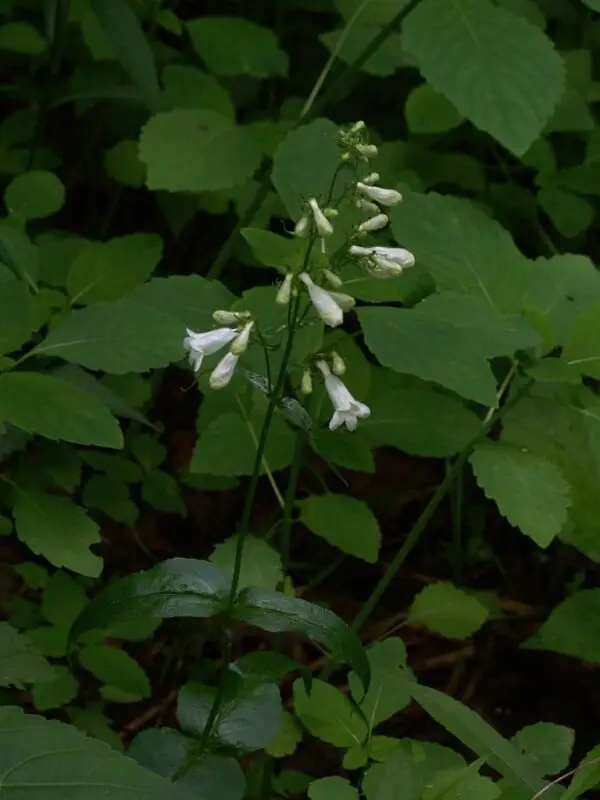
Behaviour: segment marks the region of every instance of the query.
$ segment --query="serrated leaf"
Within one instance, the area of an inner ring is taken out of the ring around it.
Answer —
[[[166,513],[176,513],[181,516],[185,516],[187,511],[186,506],[181,496],[181,490],[177,481],[172,475],[162,471],[156,470],[146,475],[142,484],[141,491],[142,499],[155,508]]]
[[[32,298],[25,282],[14,278],[6,268],[2,268],[0,275],[0,353],[5,354],[17,350],[30,336],[34,327],[33,311],[34,311]]]
[[[291,713],[284,711],[279,729],[275,737],[265,749],[265,752],[273,758],[280,758],[291,755],[295,752],[297,746],[302,740],[303,736],[303,732]]]
[[[215,745],[233,747],[238,753],[249,753],[266,747],[273,741],[280,726],[283,712],[280,693],[276,683],[245,684],[243,680],[232,682],[231,687],[226,688],[219,715],[215,721],[214,735]],[[183,731],[198,738],[202,736],[214,702],[217,689],[195,682],[190,682],[180,689],[177,707],[177,719]]]
[[[61,180],[53,173],[41,170],[32,170],[21,174],[14,178],[5,190],[4,198],[6,207],[9,213],[27,220],[43,218],[51,215],[58,211],[63,206],[65,199],[65,188]]]
[[[358,800],[359,795],[357,789],[353,787],[347,779],[337,776],[333,776],[316,780],[311,783],[308,789],[308,797],[312,800]]]
[[[224,190],[247,181],[259,166],[261,159],[260,149],[249,131],[212,111],[196,109],[176,109],[153,116],[142,130],[140,138],[140,160],[147,165],[147,187],[152,190],[165,190],[171,192],[203,192]]]
[[[562,359],[579,370],[582,374],[594,377],[600,377],[600,302],[595,302],[575,319],[570,333],[565,343],[562,354]]]
[[[600,589],[585,589],[577,592],[555,607],[549,617],[533,637],[526,641],[525,646],[530,649],[547,650],[600,664],[600,637],[598,637],[598,621],[600,613]]]
[[[90,800],[108,796],[113,800],[130,800],[132,795],[159,800],[184,800],[187,794],[158,776],[145,770],[104,743],[88,737],[73,727],[35,715],[25,715],[20,708],[5,706],[0,708],[0,740],[2,756],[0,766],[4,776],[2,789],[6,797],[24,795],[33,800],[43,800],[52,794],[59,794],[65,800],[79,800],[84,796]]]
[[[397,746],[383,764],[374,764],[366,771],[362,784],[363,793],[368,800],[419,800],[423,782],[419,777],[414,760],[404,746]]]
[[[417,263],[430,271],[440,292],[457,292],[481,299],[502,313],[520,311],[529,270],[529,264],[514,243],[509,233],[497,222],[467,200],[433,193],[424,194],[408,192],[402,205],[390,213],[394,235],[400,244],[414,253]]]
[[[141,698],[149,697],[151,690],[150,683],[144,671],[124,650],[106,645],[94,645],[81,648],[78,652],[78,657],[82,666],[90,672],[99,680],[106,684]]]
[[[277,269],[281,272],[298,271],[303,263],[306,250],[306,242],[301,239],[287,238],[265,230],[252,228],[244,228],[240,232],[250,247],[255,257],[260,263]]]
[[[327,32],[319,37],[329,51],[346,64],[352,65],[356,60],[367,48],[381,31],[381,27],[376,24],[371,24],[371,15],[366,19],[359,20],[360,24],[356,24]],[[401,49],[400,36],[394,32],[390,32],[383,42],[361,66],[361,71],[371,75],[385,77],[393,74],[405,64],[405,57]]]
[[[206,618],[216,615],[224,609],[229,595],[229,585],[224,575],[211,563],[194,559],[175,558],[164,561],[152,569],[134,574],[116,581],[92,600],[75,621],[70,632],[70,640],[75,641],[86,631],[96,629],[105,631],[112,630],[115,625],[144,618],[172,618],[183,617]]]
[[[283,569],[280,555],[265,541],[250,535],[244,539],[239,585],[240,589],[255,587],[269,589],[275,589],[284,577]],[[210,559],[224,574],[232,578],[238,541],[238,537],[234,536],[215,546]]]
[[[362,472],[373,473],[375,469],[375,463],[373,455],[369,446],[364,439],[357,436],[340,436],[338,432],[325,429],[317,432],[311,442],[312,446],[316,453],[327,461],[346,468]],[[361,426],[361,435],[366,433]]]
[[[79,687],[77,680],[67,667],[57,664],[54,668],[54,674],[51,679],[37,682],[32,686],[32,696],[35,707],[38,711],[46,711],[64,706],[76,697]]]
[[[145,167],[139,160],[138,144],[136,140],[126,139],[121,141],[106,151],[105,155],[104,164],[107,174],[114,180],[123,185],[135,188],[141,187],[145,181],[146,171]]]
[[[293,684],[294,707],[295,713],[311,734],[323,741],[338,747],[350,747],[362,744],[366,740],[368,731],[364,719],[346,696],[333,686],[317,679],[312,682],[311,691],[308,695],[304,683],[300,677]]]
[[[463,116],[444,95],[439,93],[425,82],[412,90],[406,99],[405,108],[405,115],[409,130],[414,133],[428,134],[443,133],[459,126],[464,120]]]
[[[467,766],[443,772],[435,776],[432,782],[427,785],[422,795],[423,800],[494,800],[501,795],[501,788],[491,779],[478,774],[479,762],[474,762]]]
[[[67,288],[74,304],[85,305],[102,301],[111,301],[118,300],[148,279],[162,258],[163,240],[155,234],[137,233],[131,235],[113,238],[107,242],[89,242],[81,248],[70,267],[67,279]]]
[[[101,539],[98,525],[90,519],[82,508],[65,497],[36,491],[25,492],[19,489],[12,511],[15,521],[17,535],[34,553],[41,555],[56,567],[64,567],[80,574],[96,578],[102,570],[102,559],[90,552],[89,546],[96,543]]]
[[[595,210],[593,205],[582,198],[556,187],[540,188],[538,195],[538,202],[560,234],[567,237],[575,237],[587,230],[593,222],[595,215]]]
[[[30,433],[36,433],[48,438],[104,447],[119,448],[123,446],[123,437],[117,421],[105,407],[87,392],[68,382],[45,374],[30,372],[12,372],[0,376],[0,419]]]
[[[565,70],[562,60],[545,34],[527,21],[483,0],[463,0],[451,5],[444,0],[425,0],[406,18],[402,33],[402,47],[416,59],[422,74],[433,87],[447,96],[456,107],[480,129],[489,133],[516,155],[522,155],[538,137],[562,96],[565,84]],[[505,57],[507,52],[511,53],[510,60]]]
[[[415,598],[410,609],[409,621],[422,624],[443,636],[462,639],[472,635],[482,626],[488,616],[488,609],[474,597],[450,583],[444,582],[437,582],[424,587]]]
[[[110,373],[121,374],[132,372],[143,372],[149,369],[165,366],[170,362],[179,360],[183,355],[183,337],[185,333],[179,320],[150,306],[125,298],[113,303],[98,303],[87,308],[73,312],[40,343],[35,350],[36,354],[58,357],[94,370],[103,370]]]
[[[488,363],[482,356],[477,344],[467,333],[444,321],[414,309],[378,308],[359,308],[358,314],[368,347],[382,364],[398,372],[414,375],[428,381],[436,382],[467,398],[492,407],[496,405],[496,383]]]
[[[18,632],[6,622],[0,622],[0,687],[13,686],[23,689],[23,685],[53,679],[54,669],[38,651],[28,637]]]
[[[547,722],[539,722],[523,728],[514,735],[513,741],[523,753],[535,761],[540,771],[545,775],[554,775],[568,768],[575,739],[575,731],[568,727]]]
[[[366,693],[354,672],[349,673],[348,682],[353,698],[359,704],[364,715],[368,721],[371,729],[403,710],[410,702],[410,693],[407,688],[407,680],[412,679],[412,673],[406,667],[406,649],[401,639],[390,637],[369,647],[366,652],[371,669],[371,682]]]
[[[133,9],[126,0],[91,0],[91,6],[100,23],[108,41],[125,69],[136,85],[141,95],[150,108],[156,108],[160,103],[160,90],[153,53],[141,27],[140,23]]]
[[[186,25],[195,50],[207,65],[210,71],[222,76],[250,75],[257,78],[266,78],[273,75],[286,75],[288,67],[288,56],[279,48],[276,36],[271,30],[242,17],[231,16],[215,17],[207,16],[188,21]]]
[[[46,620],[58,628],[68,629],[76,617],[87,604],[88,600],[84,588],[66,572],[59,570],[50,577],[46,585],[43,593],[41,610]]]
[[[214,76],[191,66],[176,63],[167,65],[164,69],[162,75],[165,95],[174,108],[195,108],[212,110],[232,122],[235,122],[235,108],[227,91],[221,85]]]
[[[557,465],[524,449],[488,440],[476,446],[470,460],[477,481],[488,497],[496,502],[500,511],[512,525],[519,528],[541,547],[546,548],[563,527],[567,519],[567,511],[570,504],[570,488]]]
[[[295,597],[289,597],[281,593],[262,589],[251,588],[241,591],[234,608],[234,619],[256,626],[273,633],[291,631],[303,634],[330,652],[334,658],[351,665],[359,677],[364,687],[368,688],[370,671],[368,661],[358,637],[342,620],[329,610]]]
[[[381,535],[377,520],[365,502],[347,495],[328,493],[321,495],[314,495],[298,503],[301,521],[315,534],[321,537],[344,552],[372,563],[377,561],[381,540]]]

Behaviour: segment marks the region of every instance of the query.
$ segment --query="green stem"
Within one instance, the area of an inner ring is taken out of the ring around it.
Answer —
[[[281,537],[280,551],[284,572],[289,568],[291,545],[291,536],[293,524],[293,511],[304,452],[306,437],[306,433],[302,428],[296,432],[295,448],[284,499],[284,506]]]
[[[483,440],[491,429],[516,403],[531,386],[531,380],[490,417],[486,417],[479,433],[471,439],[446,474],[443,480],[411,530],[402,546],[397,552],[373,591],[358,613],[351,626],[353,631],[358,633],[376,607],[379,601],[403,565],[407,557],[416,545],[425,529],[448,492],[453,485],[476,445]],[[334,664],[330,661],[324,669],[321,679],[327,680],[334,668]]]

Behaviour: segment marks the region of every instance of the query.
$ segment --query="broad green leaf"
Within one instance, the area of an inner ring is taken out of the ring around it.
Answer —
[[[54,669],[38,651],[27,636],[18,632],[6,622],[0,622],[0,687],[13,686],[23,689],[24,685],[40,681],[51,680],[54,675]]]
[[[476,446],[470,460],[477,482],[488,497],[496,502],[500,511],[512,525],[519,528],[541,547],[546,548],[567,522],[568,508],[571,503],[569,485],[557,465],[522,448],[488,440]]]
[[[51,679],[37,682],[32,686],[32,697],[35,708],[39,711],[45,711],[63,707],[76,697],[79,689],[77,680],[67,667],[60,665],[56,665],[54,669],[54,674]]]
[[[417,263],[430,271],[440,292],[457,292],[479,298],[502,313],[521,311],[523,295],[530,267],[528,262],[517,248],[508,232],[497,222],[467,200],[433,193],[423,194],[409,192],[401,205],[390,214],[394,236],[401,245],[414,253]]]
[[[87,604],[88,600],[84,588],[65,571],[57,570],[49,579],[44,589],[41,609],[45,619],[58,628],[68,629],[76,617]]]
[[[125,651],[118,648],[106,645],[94,645],[83,647],[78,653],[80,664],[102,682],[141,699],[150,696],[151,689],[149,680],[142,668]]]
[[[524,645],[530,649],[547,650],[571,656],[595,663],[600,663],[600,638],[597,633],[600,610],[600,589],[585,589],[577,592],[555,607],[547,620],[535,634]]]
[[[475,597],[447,582],[437,582],[429,585],[419,592],[412,604],[409,616],[410,621],[422,624],[435,632],[447,637],[461,639],[472,635],[483,625],[488,616],[488,610]]]
[[[311,444],[316,453],[327,461],[348,469],[371,473],[375,472],[375,463],[373,455],[369,446],[362,437],[354,436],[340,436],[338,431],[331,431],[324,429],[316,432]],[[361,435],[366,433],[361,426]]]
[[[214,730],[214,738],[219,745],[233,747],[238,753],[247,753],[263,749],[273,741],[280,726],[283,712],[279,689],[275,683],[245,684],[243,680],[234,682],[230,691],[226,690]],[[218,689],[195,682],[191,682],[182,687],[179,693],[177,708],[177,719],[183,731],[200,739],[203,733]]]
[[[316,780],[311,783],[308,789],[308,797],[312,800],[358,800],[359,795],[357,789],[353,787],[347,779],[337,776],[333,776]]]
[[[288,68],[288,57],[279,47],[274,33],[269,29],[241,17],[233,16],[214,17],[204,16],[187,22],[187,27],[195,50],[206,64],[211,72],[225,76],[249,75],[258,78],[266,78],[273,75],[286,75]]]
[[[146,173],[145,167],[139,160],[138,144],[136,140],[124,139],[106,151],[105,155],[104,164],[107,174],[117,182],[126,186],[137,188],[144,185]]]
[[[6,207],[9,213],[27,220],[43,218],[51,215],[58,211],[63,206],[65,199],[65,188],[62,182],[57,176],[50,172],[39,170],[34,170],[22,173],[12,180],[5,191],[4,198]]]
[[[106,473],[118,481],[128,484],[140,483],[143,478],[143,471],[136,463],[126,458],[120,454],[116,455],[103,452],[88,450],[83,450],[80,455],[82,460],[94,469]],[[145,436],[144,433],[139,436]],[[157,443],[157,446],[162,446]]]
[[[257,260],[264,265],[276,268],[281,272],[299,271],[303,263],[307,246],[305,240],[284,237],[265,230],[250,228],[244,228],[240,232],[248,244]]]
[[[412,133],[430,134],[441,133],[451,130],[457,127],[464,121],[464,117],[443,94],[439,93],[428,84],[424,83],[412,90],[406,99],[405,108],[405,114],[408,127]]]
[[[103,707],[101,703],[92,703],[82,708],[70,707],[66,710],[68,714],[70,722],[79,730],[86,734],[107,744],[112,748],[123,753],[124,747],[117,733],[113,730],[111,720],[103,711]]]
[[[284,711],[279,729],[275,737],[269,745],[265,748],[265,752],[273,758],[282,758],[294,753],[298,744],[302,741],[303,733],[295,718],[291,713]]]
[[[15,521],[17,535],[34,553],[41,555],[56,567],[64,567],[74,572],[91,577],[97,577],[102,569],[102,559],[89,551],[89,546],[97,543],[100,539],[99,527],[87,515],[83,509],[66,497],[37,491],[26,491],[18,490],[12,511]]]
[[[24,281],[37,292],[37,282],[39,270],[39,248],[33,244],[24,232],[9,222],[2,220],[0,224],[0,261],[12,272],[14,276]]]
[[[232,293],[220,282],[197,275],[182,276],[177,275],[166,278],[155,278],[137,288],[131,296],[137,302],[168,314],[178,319],[183,327],[188,327],[197,331],[207,330],[214,326],[212,315],[215,309],[229,309],[234,299]]]
[[[562,60],[545,34],[530,23],[484,0],[462,0],[454,5],[442,0],[424,0],[408,16],[403,26],[402,47],[415,58],[422,73],[428,82],[450,100],[462,114],[518,156],[523,154],[538,137],[562,96],[565,84],[565,69]],[[510,60],[505,57],[507,51],[512,53]]]
[[[234,611],[234,619],[256,626],[273,633],[292,631],[303,634],[331,653],[334,658],[350,665],[357,674],[364,686],[368,688],[370,671],[368,661],[356,634],[342,620],[329,610],[304,600],[268,590],[251,588],[242,591],[237,599]]]
[[[100,800],[109,796],[113,800],[130,800],[134,796],[164,800],[183,800],[189,796],[167,781],[137,765],[133,760],[124,756],[104,743],[88,737],[73,727],[53,720],[47,720],[38,715],[25,715],[20,708],[5,706],[0,708],[0,769],[3,775],[2,792],[8,798],[26,797],[31,800],[42,800],[53,795],[69,800]]]
[[[366,771],[362,784],[362,790],[368,800],[419,800],[423,786],[423,782],[417,773],[413,758],[405,746],[400,745],[395,748],[387,759],[381,764],[374,764]]]
[[[372,0],[367,7],[364,6],[362,0],[334,0],[334,4],[340,13],[347,21],[356,16],[358,22],[363,23],[367,22],[371,24],[383,27],[394,20],[394,19],[404,8],[408,4],[408,0]]]
[[[253,137],[249,131],[212,111],[197,109],[176,109],[153,116],[142,130],[140,138],[140,158],[147,166],[147,187],[152,190],[165,190],[171,192],[204,192],[228,189],[251,178],[261,161],[261,153]]]
[[[207,109],[215,112],[233,123],[235,119],[235,108],[228,93],[213,76],[194,67],[181,64],[169,64],[164,69],[162,76],[165,94],[167,99],[174,108],[186,108]]]
[[[567,237],[575,237],[587,230],[593,222],[595,215],[594,206],[586,200],[556,187],[541,188],[538,194],[538,201],[541,207],[548,216],[559,233]]]
[[[319,36],[319,38],[332,54],[335,53],[338,58],[346,64],[352,65],[380,32],[381,28],[375,24],[363,24],[366,22],[370,23],[370,16],[360,24],[356,24],[349,27],[333,30]],[[371,75],[385,77],[393,74],[405,64],[405,58],[402,52],[399,35],[392,31],[361,67],[361,71]]]
[[[165,366],[170,362],[179,360],[183,355],[184,328],[175,317],[128,298],[111,303],[98,303],[81,310],[74,311],[39,344],[35,350],[37,354],[57,357],[93,370],[103,370],[110,373],[144,372],[149,369]]]
[[[294,709],[297,716],[312,735],[327,743],[340,747],[350,747],[362,744],[366,740],[368,732],[365,721],[346,695],[333,686],[317,679],[312,682],[311,691],[309,695],[301,678],[298,678],[293,684]]]
[[[568,727],[547,722],[539,722],[523,728],[513,737],[513,741],[525,755],[529,756],[537,765],[540,771],[545,775],[555,775],[567,769],[570,760],[575,738],[575,731]]]
[[[194,559],[175,558],[164,561],[148,571],[137,573],[116,581],[93,599],[74,622],[70,632],[70,640],[75,641],[86,631],[96,629],[106,631],[112,630],[115,625],[143,618],[211,617],[223,610],[227,601],[229,588],[227,580],[217,568],[208,562]]]
[[[377,520],[365,502],[350,496],[341,494],[326,493],[322,495],[313,495],[298,503],[301,521],[314,533],[349,555],[353,555],[371,563],[376,563],[381,542],[381,534]]]
[[[251,536],[247,536],[244,541],[239,585],[240,589],[255,587],[267,589],[275,589],[284,577],[281,558],[275,549],[264,540]],[[209,560],[231,579],[238,542],[238,537],[234,536],[215,546]]]
[[[383,387],[378,386],[366,398],[371,411],[371,416],[360,424],[360,434],[374,447],[385,445],[395,447],[409,454],[430,457],[450,456],[461,451],[481,430],[482,422],[475,413],[466,408],[461,399],[428,388],[402,389],[391,386]]]
[[[496,407],[496,382],[487,361],[483,358],[476,342],[464,331],[458,329],[453,325],[417,310],[378,307],[359,309],[358,314],[368,347],[383,365],[401,373],[406,373],[441,384],[462,396],[488,406]]]
[[[25,282],[15,278],[5,267],[0,270],[0,353],[5,354],[17,350],[31,335],[34,325],[32,298]]]
[[[111,301],[118,300],[148,279],[162,258],[163,240],[155,234],[137,233],[131,235],[114,238],[107,242],[90,242],[84,245],[75,258],[69,270],[67,278],[67,288],[74,304],[85,305],[102,301]]]
[[[595,788],[600,782],[600,745],[593,748],[580,763],[577,770],[573,776],[569,786],[560,800],[574,800],[574,798],[580,797],[585,791]]]
[[[427,785],[422,795],[423,800],[494,800],[501,795],[501,788],[492,780],[478,774],[479,763],[475,762],[466,767],[462,767],[444,772],[436,776],[432,782]]]
[[[532,760],[523,755],[508,741],[498,733],[481,717],[477,713],[450,696],[431,688],[412,682],[409,687],[414,700],[431,716],[470,749],[483,758],[487,759],[492,767],[518,785],[527,788],[532,794],[544,787],[542,775]],[[547,792],[551,800],[556,800],[556,793],[551,790]]]
[[[0,376],[0,419],[30,433],[36,433],[51,439],[58,439],[82,444],[119,448],[123,446],[123,437],[117,421],[111,414],[108,409],[87,392],[64,380],[40,373],[28,372],[11,372]]]
[[[562,358],[570,365],[574,366],[584,375],[596,378],[600,377],[600,302],[595,302],[575,319],[569,335],[565,342],[562,354]]]
[[[160,105],[160,90],[153,53],[134,10],[126,0],[91,0],[91,6],[99,22],[108,41],[125,69],[135,84],[144,100],[151,109]]]
[[[306,199],[312,197],[324,201],[328,196],[332,183],[340,164],[341,150],[338,143],[339,127],[327,119],[318,119],[289,133],[275,155],[272,176],[272,181],[290,216],[296,221],[302,216]],[[336,183],[336,195],[349,180],[349,174],[342,170]]]
[[[188,791],[187,798],[194,797],[200,800],[210,800],[214,797],[224,800],[242,800],[246,785],[244,773],[235,758],[211,754],[207,754],[200,758],[194,756],[194,748],[198,745],[194,740],[170,728],[153,729],[149,728],[137,735],[128,751],[128,756],[138,762],[142,766],[163,777],[173,779],[175,787]],[[179,769],[185,765],[187,769],[180,779],[176,777]]]
[[[158,470],[148,473],[142,482],[141,493],[142,499],[150,505],[155,508],[166,513],[176,513],[183,517],[187,514],[186,506],[181,496],[181,490],[177,481],[171,474]]]
[[[371,668],[371,681],[366,694],[356,675],[351,671],[348,681],[353,698],[359,705],[371,729],[404,709],[410,702],[410,693],[407,688],[407,679],[411,680],[411,673],[406,666],[406,650],[400,638],[391,637],[369,647],[366,652]]]
[[[22,21],[13,21],[0,26],[0,50],[7,50],[31,56],[38,55],[46,50],[47,46],[46,40],[34,26]]]

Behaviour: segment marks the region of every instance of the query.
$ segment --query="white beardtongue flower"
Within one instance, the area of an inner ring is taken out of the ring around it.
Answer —
[[[357,256],[365,259],[368,271],[373,277],[382,279],[395,277],[401,274],[404,269],[414,266],[415,262],[415,257],[411,252],[402,248],[385,247],[381,246],[365,247],[354,245],[349,248],[350,255]]]
[[[334,350],[331,354],[332,371],[335,376],[341,376],[345,373],[346,369],[346,365],[343,358],[336,352]]]
[[[230,351],[237,356],[239,356],[247,350],[251,332],[254,326],[254,321],[249,321],[244,327],[232,343]]]
[[[232,352],[228,352],[217,365],[211,374],[209,380],[209,384],[212,389],[217,390],[224,388],[229,384],[236,368],[239,356]]]
[[[349,312],[355,307],[356,303],[355,298],[345,293],[335,292],[337,291],[330,291],[329,294],[341,309],[345,313]]]
[[[359,225],[358,230],[359,233],[365,233],[374,232],[383,228],[388,224],[389,220],[388,215],[380,213],[372,217]]]
[[[184,339],[183,345],[185,349],[189,351],[189,359],[195,372],[200,370],[204,356],[214,354],[227,345],[238,336],[238,330],[229,327],[225,327],[204,332],[198,333],[186,328],[187,335]]]
[[[307,236],[310,230],[310,219],[306,214],[296,223],[294,230],[294,235],[301,238]]]
[[[322,320],[330,327],[335,327],[343,323],[343,310],[330,293],[317,285],[313,281],[307,273],[301,273],[298,277],[307,288],[311,301]]]
[[[372,186],[362,182],[359,182],[355,185],[358,191],[372,201],[384,206],[392,206],[396,205],[402,201],[402,195],[397,191],[393,189],[388,189],[376,186]]]
[[[339,288],[343,285],[343,281],[334,273],[330,270],[325,268],[322,272],[325,279],[331,286],[335,288]]]
[[[350,431],[355,431],[359,419],[367,419],[370,415],[370,408],[354,398],[340,378],[332,373],[325,361],[320,361],[316,364],[324,377],[326,390],[334,408],[334,413],[329,424],[329,429],[333,431],[344,425]]]
[[[293,277],[292,273],[287,273],[277,292],[275,302],[280,305],[288,305],[291,298]]]
[[[367,185],[374,185],[378,183],[380,179],[380,173],[374,172],[370,174],[365,178],[364,178],[362,182]]]
[[[374,216],[380,213],[379,207],[374,203],[361,197],[356,199],[355,205],[357,209],[365,211]]]
[[[377,146],[372,144],[357,144],[356,148],[360,155],[367,159],[373,157],[377,156],[378,152]]]
[[[332,235],[334,231],[333,227],[319,206],[317,201],[315,198],[311,198],[308,203],[311,210],[317,231],[319,236],[323,237]]]

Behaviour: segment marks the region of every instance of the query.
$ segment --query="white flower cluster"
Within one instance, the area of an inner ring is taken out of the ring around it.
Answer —
[[[293,229],[296,237],[312,237],[303,271],[287,273],[276,292],[275,303],[286,306],[302,291],[306,291],[314,309],[326,325],[333,328],[343,324],[345,314],[355,306],[355,299],[349,294],[342,292],[343,283],[336,271],[337,267],[315,269],[308,259],[312,242],[320,239],[324,250],[324,241],[335,233],[332,222],[339,212],[327,204],[322,208],[316,197],[310,197],[306,203],[306,210]],[[390,221],[386,210],[402,202],[402,195],[395,189],[379,186],[379,173],[371,172],[361,179],[355,179],[349,189],[350,201],[368,217],[357,225],[351,237],[347,253],[374,278],[383,279],[395,277],[416,263],[413,254],[401,247],[365,246],[353,243],[386,227]],[[229,345],[229,350],[213,370],[209,379],[210,388],[220,389],[228,385],[235,371],[239,357],[248,348],[255,323],[248,312],[219,311],[214,311],[213,318],[220,327],[209,331],[197,333],[188,329],[184,344],[195,372],[199,371],[205,355],[210,355]],[[332,431],[344,426],[352,432],[356,429],[358,420],[367,418],[371,412],[368,407],[354,398],[341,379],[346,367],[342,358],[335,353],[313,356],[313,363],[322,377],[334,410],[329,426]],[[363,163],[377,155],[377,147],[368,142],[365,123],[358,122],[340,132],[340,139],[343,150],[342,162],[352,162],[358,171]],[[307,395],[312,391],[312,373],[310,366],[304,370],[300,390]]]

